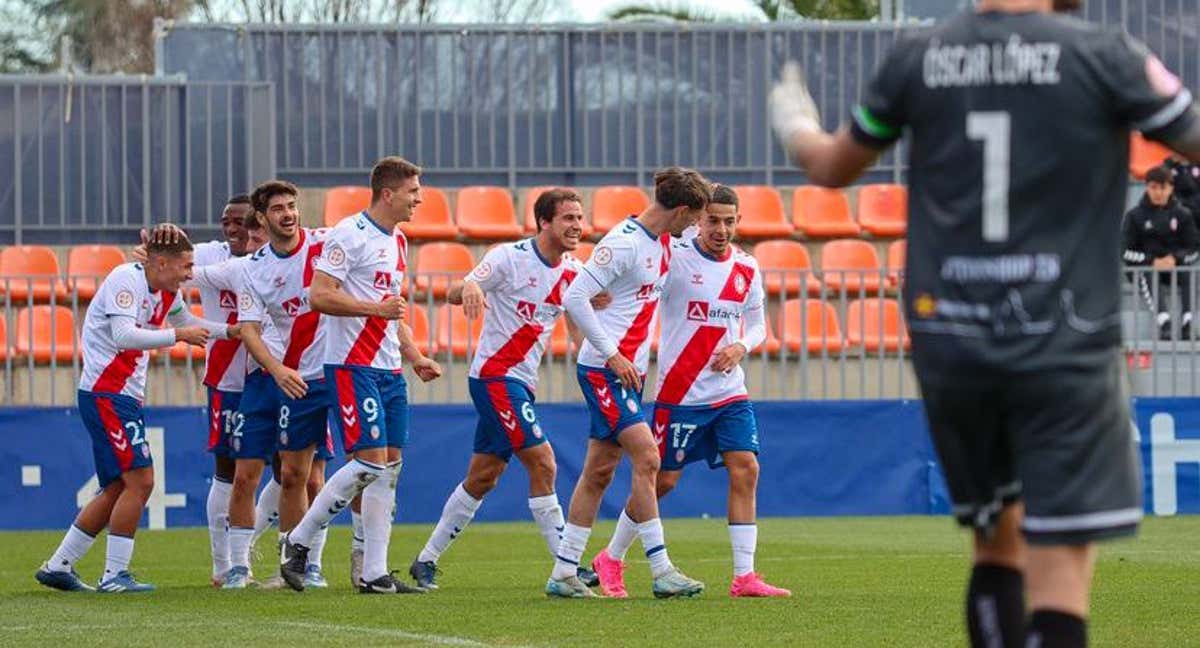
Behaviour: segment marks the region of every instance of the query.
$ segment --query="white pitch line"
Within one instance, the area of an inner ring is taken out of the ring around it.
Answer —
[[[487,647],[493,645],[466,638],[453,636],[410,632],[404,630],[342,624],[293,621],[274,621],[275,625],[321,631],[349,632],[364,634],[371,634],[399,639],[425,642],[438,645],[478,647]]]

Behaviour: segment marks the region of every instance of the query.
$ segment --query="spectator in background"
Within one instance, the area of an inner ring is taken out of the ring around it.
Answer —
[[[1150,170],[1146,175],[1146,192],[1139,204],[1126,214],[1123,225],[1124,259],[1130,266],[1152,266],[1156,272],[1137,271],[1135,279],[1139,292],[1150,308],[1156,310],[1161,340],[1172,340],[1170,296],[1176,283],[1181,289],[1181,317],[1180,338],[1191,339],[1192,301],[1192,277],[1186,267],[1192,265],[1200,255],[1200,233],[1191,213],[1174,194],[1172,170],[1165,165]],[[1156,280],[1151,282],[1152,273]]]
[[[1200,219],[1200,164],[1193,163],[1183,157],[1176,154],[1164,161],[1164,165],[1172,173],[1175,196],[1182,205],[1191,211],[1194,219]],[[1197,220],[1198,229],[1200,229],[1200,220]]]

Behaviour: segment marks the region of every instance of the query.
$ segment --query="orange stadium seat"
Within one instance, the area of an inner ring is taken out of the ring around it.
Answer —
[[[552,331],[550,343],[550,354],[554,357],[564,357],[573,347],[570,338],[566,317],[561,317],[556,319],[555,325]]]
[[[793,195],[792,206],[793,222],[798,231],[811,238],[858,237],[861,232],[859,225],[852,219],[848,198],[842,190],[810,185],[797,187]]]
[[[457,194],[456,211],[456,219],[460,232],[468,238],[488,240],[508,240],[520,238],[524,232],[516,221],[512,198],[507,189],[493,186],[476,186],[461,189]]]
[[[536,222],[534,214],[534,205],[538,197],[543,193],[554,187],[546,186],[539,186],[527,189],[524,194],[523,201],[524,207],[523,211],[524,215],[524,229],[526,234],[532,234],[536,233]],[[588,221],[586,211],[584,215],[583,232],[583,236],[588,237],[592,235],[594,231],[592,225]]]
[[[325,194],[323,220],[325,227],[332,227],[347,216],[354,215],[368,208],[370,204],[371,194],[371,188],[363,186],[336,186],[328,189]]]
[[[68,296],[66,281],[62,278],[58,259],[54,251],[49,247],[36,245],[18,245],[4,248],[0,253],[0,292],[6,291],[14,303],[27,301],[31,298],[39,302],[49,301],[52,295],[60,302]]]
[[[483,321],[483,317],[473,320],[469,320],[464,313],[462,307],[443,303],[436,311],[437,343],[439,352],[450,352],[454,357],[463,358],[467,357],[469,351],[473,353],[477,347]]]
[[[595,246],[591,243],[585,242],[580,242],[577,246],[575,250],[569,253],[582,263],[586,263],[590,258]]]
[[[443,298],[452,282],[462,279],[475,266],[475,261],[469,248],[465,245],[455,242],[436,242],[423,244],[419,249],[414,273],[416,290],[422,294],[431,291],[436,298]],[[436,273],[432,277],[429,273]]]
[[[420,304],[408,303],[406,320],[412,331],[413,339],[421,353],[427,356],[432,356],[436,350],[436,341],[432,339],[428,315],[428,311]]]
[[[3,317],[0,317],[0,362],[6,361],[9,355],[9,342],[7,332],[7,319]]]
[[[786,295],[800,295],[802,279],[808,295],[818,295],[821,291],[821,284],[812,269],[810,256],[804,244],[789,240],[759,242],[753,249],[753,256],[757,259],[764,276],[764,286],[769,294],[774,295],[786,290]]]
[[[67,265],[67,276],[69,285],[73,287],[81,300],[90,300],[103,280],[112,269],[126,262],[126,256],[119,247],[110,245],[80,245],[70,249]]]
[[[169,357],[172,363],[185,363],[189,355],[192,359],[194,364],[203,362],[206,356],[206,348],[192,345],[185,342],[178,342],[169,350]],[[191,312],[197,317],[203,319],[204,316],[201,304],[197,303],[191,303],[190,308]]]
[[[79,352],[79,339],[71,309],[65,306],[38,305],[19,309],[15,315],[17,333],[14,345],[14,354],[23,357],[32,356],[37,363],[70,363]]]
[[[449,206],[449,202],[445,193],[439,189],[431,187],[423,187],[421,191],[422,195],[422,202],[415,211],[411,222],[401,224],[400,228],[408,238],[416,240],[450,240],[458,237],[458,229],[452,220]]]
[[[1130,144],[1130,173],[1139,180],[1143,180],[1147,171],[1161,164],[1173,154],[1167,147],[1155,141],[1147,139],[1138,132],[1134,131],[1131,135]]]
[[[631,186],[608,186],[599,188],[593,193],[592,202],[592,224],[596,232],[602,234],[608,232],[612,227],[631,215],[639,215],[650,203],[650,199],[641,188]]]
[[[848,305],[846,317],[847,344],[854,347],[863,346],[867,352],[876,353],[880,352],[895,353],[902,347],[906,350],[910,348],[910,341],[901,317],[901,311],[898,302],[892,299],[880,299],[874,298],[854,300]]]
[[[821,247],[821,273],[830,292],[835,293],[844,290],[848,293],[855,294],[863,292],[878,293],[883,287],[881,263],[874,245],[866,241],[850,239],[828,241]]]
[[[907,228],[907,188],[902,185],[890,184],[873,184],[860,187],[858,194],[858,224],[873,236],[890,238],[904,235]]]
[[[741,220],[737,227],[737,233],[740,238],[771,238],[792,236],[794,226],[787,220],[780,195],[773,187],[756,185],[743,185],[733,187],[738,197]]]
[[[782,343],[793,353],[803,352],[811,354],[819,354],[823,350],[829,354],[839,353],[843,348],[844,342],[836,311],[830,303],[811,298],[805,299],[790,299],[785,301],[779,312],[781,336]]]
[[[893,242],[888,245],[886,255],[886,265],[888,272],[887,278],[890,285],[894,287],[898,287],[900,282],[900,276],[904,272],[906,259],[906,240],[901,239]]]

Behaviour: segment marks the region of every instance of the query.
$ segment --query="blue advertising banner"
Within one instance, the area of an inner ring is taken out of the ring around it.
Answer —
[[[1138,398],[1133,400],[1145,485],[1145,512],[1159,515],[1192,514],[1200,513],[1200,398]]]
[[[917,514],[948,512],[945,487],[928,438],[919,401],[846,401],[838,402],[755,402],[761,444],[758,507],[763,516]],[[96,490],[91,444],[75,409],[62,408],[0,408],[0,524],[0,529],[64,528],[79,508]],[[212,458],[206,453],[207,425],[205,411],[199,408],[150,408],[145,411],[146,432],[156,469],[156,485],[143,523],[153,528],[203,525],[205,504],[212,474]],[[414,406],[410,447],[406,448],[399,490],[399,522],[435,522],[448,495],[463,477],[471,451],[476,415],[470,405]],[[556,449],[559,497],[566,506],[586,453],[588,416],[582,404],[548,404],[537,407],[539,419]],[[711,470],[702,462],[687,466],[678,488],[663,501],[663,516],[725,516],[727,481],[724,470]],[[495,492],[486,499],[477,520],[529,520],[525,470],[515,461]],[[629,483],[629,465],[624,461],[601,507],[600,516],[615,519],[623,506]],[[328,471],[342,464],[339,457]]]

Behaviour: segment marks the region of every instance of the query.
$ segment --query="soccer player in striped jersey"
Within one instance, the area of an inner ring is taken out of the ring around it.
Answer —
[[[767,584],[753,569],[757,539],[756,508],[758,429],[740,361],[746,354],[764,341],[766,333],[764,294],[761,275],[756,259],[732,245],[739,219],[737,195],[729,186],[716,185],[695,237],[674,241],[660,311],[662,330],[658,356],[659,388],[651,419],[663,464],[657,483],[659,499],[675,487],[685,464],[703,460],[712,468],[724,466],[729,474],[728,518],[734,573],[730,594],[735,597],[787,597],[790,591]],[[621,517],[609,547],[596,560],[620,565],[637,531],[626,515]],[[619,568],[611,579],[603,579],[603,587],[624,589]]]
[[[465,477],[447,499],[438,523],[408,572],[421,587],[436,589],[437,561],[457,536],[465,530],[486,494],[495,487],[514,453],[529,474],[529,509],[553,556],[565,521],[555,490],[555,455],[533,407],[539,367],[557,319],[563,314],[562,295],[581,270],[581,264],[568,253],[575,249],[582,234],[583,213],[581,196],[569,189],[552,189],[541,193],[533,207],[538,234],[531,238],[494,247],[464,279],[449,288],[448,302],[462,305],[468,319],[484,318],[479,345],[469,371],[469,388],[478,416],[473,452]]]
[[[172,242],[148,244],[146,263],[126,263],[114,269],[104,280],[86,311],[81,338],[83,366],[78,395],[79,413],[91,438],[100,493],[83,508],[52,557],[35,573],[38,583],[66,591],[91,591],[74,570],[75,563],[86,554],[100,531],[110,529],[105,566],[98,588],[102,592],[141,592],[154,590],[153,586],[136,580],[128,569],[134,548],[134,536],[155,479],[142,414],[149,349],[172,347],[178,340],[203,347],[211,337],[237,337],[238,327],[196,319],[178,294],[181,284],[192,276],[193,246],[184,236]],[[162,328],[168,322],[176,328]]]
[[[657,445],[642,412],[641,393],[648,362],[651,330],[669,261],[668,246],[672,234],[679,234],[702,214],[710,198],[710,185],[694,170],[672,167],[655,173],[655,198],[650,208],[608,231],[564,297],[565,309],[586,337],[579,353],[577,375],[591,414],[590,438],[585,465],[573,495],[553,571],[545,589],[547,596],[577,598],[596,596],[576,575],[601,499],[624,452],[629,454],[633,471],[631,492],[623,514],[636,523],[654,576],[653,593],[658,597],[693,596],[703,592],[704,584],[684,575],[668,558],[655,492],[656,478],[660,465]],[[611,295],[612,303],[598,314],[589,300],[603,290]],[[594,564],[603,585],[604,576]]]
[[[407,242],[397,225],[410,219],[420,201],[420,168],[397,156],[379,160],[371,173],[372,202],[366,211],[345,219],[330,231],[324,251],[318,260],[311,295],[313,308],[326,315],[325,375],[333,390],[334,427],[341,432],[345,451],[354,457],[331,477],[300,525],[287,536],[281,574],[293,589],[303,590],[302,577],[313,535],[360,493],[364,540],[363,564],[359,587],[361,593],[406,593],[425,592],[395,579],[387,569],[387,555],[401,464],[401,450],[408,438],[407,386],[402,371],[402,358],[408,361],[419,378],[427,382],[441,375],[440,365],[420,353],[403,318],[406,302],[399,296],[407,264]]]

